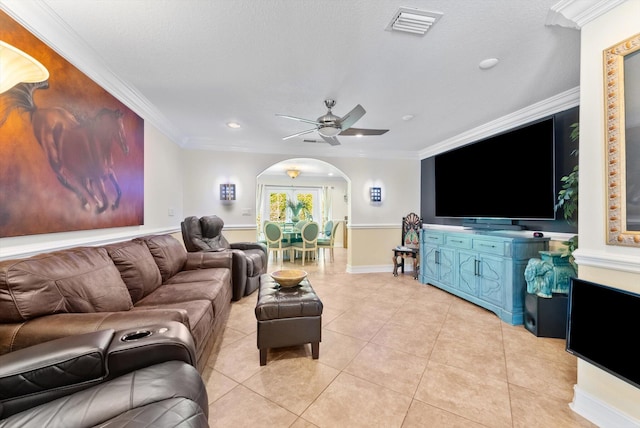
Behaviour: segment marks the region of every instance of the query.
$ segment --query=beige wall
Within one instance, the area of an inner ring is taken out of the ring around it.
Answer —
[[[344,178],[349,184],[346,214],[349,218],[348,261],[347,270],[351,272],[391,272],[392,266],[391,249],[399,244],[402,217],[411,212],[419,213],[420,201],[420,159],[387,159],[320,157],[321,161],[330,163],[344,174]],[[248,230],[256,233],[255,217],[256,213],[255,198],[258,176],[267,168],[292,156],[277,154],[262,154],[208,151],[204,150],[183,150],[182,157],[184,176],[184,216],[194,215],[198,216],[215,214],[225,219],[225,237],[240,237],[240,231],[246,238]],[[224,204],[219,201],[218,190],[219,184],[227,180],[237,184],[237,200],[231,204]],[[371,204],[368,193],[371,186],[383,187],[383,200],[381,204]],[[241,215],[249,209],[251,216]]]
[[[581,278],[640,293],[640,248],[606,245],[605,160],[605,139],[603,81],[603,50],[635,34],[640,33],[640,1],[629,0],[587,24],[581,29],[580,142],[580,190],[579,228],[580,246],[575,255]],[[610,420],[617,410],[640,424],[640,390],[617,378],[579,359],[578,368],[578,382],[576,387],[573,408],[579,413],[586,415],[595,422],[607,426],[614,426]],[[605,420],[597,419],[604,416]]]

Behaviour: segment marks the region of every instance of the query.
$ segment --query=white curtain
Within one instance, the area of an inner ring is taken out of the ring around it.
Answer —
[[[323,220],[322,225],[323,231],[325,225],[327,221],[331,220],[332,206],[332,187],[328,186],[322,186],[322,197],[323,201],[322,206],[323,211],[322,214],[322,218]]]
[[[256,203],[257,211],[256,215],[257,227],[257,240],[261,240],[262,228],[262,224],[263,220],[262,217],[264,210],[264,196],[265,184],[257,184],[256,199]]]

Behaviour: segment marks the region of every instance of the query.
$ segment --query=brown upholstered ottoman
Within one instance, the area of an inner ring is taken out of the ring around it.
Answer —
[[[313,360],[319,358],[319,344],[321,340],[321,318],[323,305],[306,278],[298,286],[287,288],[282,287],[273,280],[269,274],[263,274],[260,278],[259,294],[255,312],[257,323],[257,346],[260,352],[260,365],[266,365],[268,349],[311,343]]]

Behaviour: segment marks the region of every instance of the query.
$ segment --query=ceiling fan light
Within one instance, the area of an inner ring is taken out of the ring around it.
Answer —
[[[325,126],[318,128],[318,130],[319,134],[325,137],[331,138],[336,136],[340,133],[341,129],[331,126]]]

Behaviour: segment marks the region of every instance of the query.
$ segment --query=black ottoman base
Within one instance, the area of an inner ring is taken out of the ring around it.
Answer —
[[[257,346],[260,352],[260,366],[266,365],[268,349],[306,344],[311,343],[313,359],[319,359],[319,344],[321,340],[321,330],[322,322],[321,317],[323,305],[306,278],[298,287],[283,289],[266,273],[260,279],[259,295],[255,311],[257,322]]]

